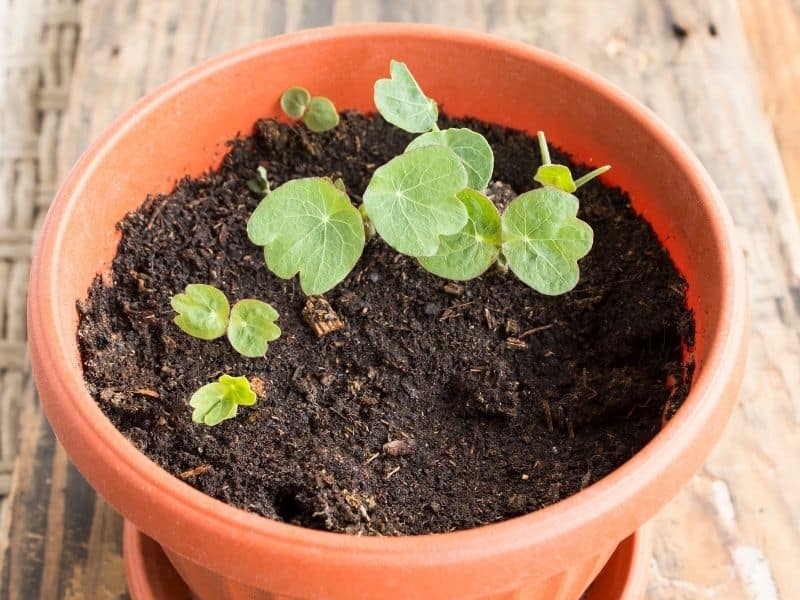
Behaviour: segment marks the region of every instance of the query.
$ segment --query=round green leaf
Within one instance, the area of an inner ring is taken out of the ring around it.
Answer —
[[[390,79],[379,79],[374,85],[374,100],[378,110],[385,120],[398,127],[412,133],[420,133],[428,131],[435,127],[438,116],[438,108],[436,102],[425,95],[404,63],[392,60],[390,64]]]
[[[192,416],[194,422],[214,426],[222,421],[237,416],[237,405],[253,405],[256,400],[256,395],[251,389],[248,379],[242,376],[234,377],[223,374],[217,381],[203,386],[192,395],[189,404],[194,410]]]
[[[288,279],[299,273],[301,287],[307,295],[323,294],[344,279],[354,266],[362,252],[364,244],[364,228],[360,214],[345,194],[324,178],[305,178],[290,181],[276,189],[263,199],[251,216],[247,225],[248,236],[253,243],[263,246],[268,268],[279,277]]]
[[[573,178],[570,169],[564,165],[548,164],[539,167],[535,176],[534,180],[546,186],[552,186],[568,193],[572,193],[578,188]]]
[[[468,173],[468,187],[481,191],[486,188],[492,176],[494,165],[494,157],[492,149],[483,135],[466,128],[452,128],[444,130],[427,132],[417,137],[407,146],[406,151],[412,150],[431,145],[437,145],[449,147],[460,158]]]
[[[558,295],[571,290],[579,281],[579,269],[577,261],[588,253],[593,243],[593,232],[589,225],[577,218],[578,200],[572,195],[552,187],[544,187],[521,195],[512,201],[502,216],[502,250],[512,272],[525,283],[539,292],[548,295]]]
[[[224,374],[217,380],[226,388],[226,397],[231,399],[236,405],[247,406],[253,405],[256,401],[256,393],[251,389],[249,381],[245,376],[231,376]]]
[[[454,280],[468,280],[481,275],[497,258],[501,241],[501,223],[499,214],[493,203],[480,192],[467,188],[460,192],[457,196],[467,209],[468,221],[464,228],[456,234],[441,237],[439,249],[436,254],[430,257],[420,257],[419,262],[427,270],[443,278]]]
[[[339,115],[333,103],[328,98],[322,97],[314,97],[311,100],[303,117],[303,121],[310,131],[317,132],[324,132],[337,126],[339,122]]]
[[[212,340],[224,335],[228,322],[229,304],[224,294],[213,286],[202,284],[188,284],[183,293],[176,294],[171,300],[171,306],[178,314],[174,319],[174,323],[183,331],[191,336],[206,340]]]
[[[280,101],[280,105],[283,111],[292,119],[298,119],[302,117],[306,110],[311,99],[309,91],[302,87],[297,86],[287,89],[281,96]]]
[[[274,322],[278,317],[278,312],[268,304],[254,299],[244,299],[236,303],[231,310],[227,336],[234,349],[244,356],[253,358],[262,357],[266,354],[268,347],[268,342],[273,341],[280,336],[281,330]]]
[[[467,186],[467,173],[460,160],[452,150],[442,146],[427,146],[398,156],[376,170],[363,195],[363,202],[370,220],[381,237],[391,246],[401,253],[416,257],[434,255],[438,249],[441,235],[457,234],[467,222],[467,210],[455,195]]]

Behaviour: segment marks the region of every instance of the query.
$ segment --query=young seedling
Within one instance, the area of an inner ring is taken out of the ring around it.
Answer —
[[[281,333],[280,329],[274,322],[279,316],[273,307],[266,303],[253,299],[240,300],[230,310],[228,300],[222,292],[213,286],[202,284],[188,284],[183,293],[172,296],[171,305],[179,314],[173,320],[179,328],[193,337],[206,340],[217,339],[226,333],[229,341],[235,350],[244,356],[253,358],[262,357],[267,353],[268,343],[277,339]]]
[[[171,306],[178,313],[173,322],[184,332],[194,337],[205,340],[213,340],[224,335],[228,325],[229,303],[224,294],[213,286],[202,284],[188,284],[183,292],[172,297]]]
[[[250,406],[256,402],[256,395],[251,388],[248,379],[243,376],[234,377],[224,374],[219,377],[218,381],[204,385],[192,395],[189,404],[193,408],[192,419],[195,423],[204,424],[208,426],[215,426],[224,420],[234,418],[237,413],[238,406]]]
[[[436,145],[448,148],[461,160],[468,173],[468,186],[479,191],[486,188],[493,172],[494,158],[490,145],[482,135],[469,129],[463,128],[439,130],[437,125],[438,107],[434,100],[426,96],[405,64],[393,59],[390,64],[390,79],[381,79],[376,82],[374,89],[374,100],[378,110],[385,120],[402,129],[411,133],[423,133],[409,144],[405,151],[414,150],[425,146]]]
[[[334,105],[330,99],[320,96],[312,98],[307,89],[297,86],[288,89],[281,95],[280,104],[286,115],[295,120],[301,120],[312,132],[324,132],[337,126],[339,122],[339,116]]]
[[[279,315],[275,309],[268,304],[256,299],[245,299],[237,302],[231,310],[227,336],[233,348],[243,356],[254,358],[265,356],[268,348],[268,343],[277,339],[281,335],[281,330],[275,323]]]
[[[299,273],[301,289],[308,295],[322,294],[342,281],[355,265],[362,252],[365,240],[364,227],[361,216],[346,194],[326,178],[304,178],[287,182],[267,195],[252,214],[247,225],[248,238],[255,244],[263,247],[267,267],[280,278],[289,279]]]
[[[405,130],[422,134],[412,141],[403,153],[376,169],[363,195],[363,204],[356,210],[339,180],[336,185],[327,178],[309,178],[290,181],[265,196],[248,222],[248,234],[252,242],[263,247],[268,268],[278,276],[287,279],[299,274],[301,287],[307,295],[323,294],[344,279],[355,265],[362,252],[366,238],[377,234],[400,253],[418,258],[421,265],[434,274],[453,280],[467,280],[478,276],[495,263],[511,271],[531,287],[544,294],[561,294],[573,288],[579,279],[578,261],[590,250],[594,236],[589,225],[577,218],[578,201],[571,192],[610,168],[601,167],[575,181],[566,165],[552,165],[543,132],[538,133],[543,161],[534,178],[544,186],[514,198],[502,216],[483,193],[492,175],[495,157],[485,137],[468,129],[437,129],[438,105],[425,95],[405,64],[392,60],[389,77],[375,83],[375,103],[385,120]],[[310,100],[298,90],[294,101],[283,103],[300,115],[300,106]]]
[[[248,188],[252,191],[263,196],[269,193],[270,187],[266,169],[262,166],[257,167],[257,177],[254,178],[247,181]]]
[[[538,292],[548,295],[562,294],[570,290],[577,284],[579,277],[578,260],[587,254],[593,243],[593,233],[589,225],[577,218],[578,200],[570,192],[608,170],[608,166],[598,168],[575,182],[567,166],[552,165],[544,134],[539,131],[538,136],[544,164],[537,172],[535,179],[544,185],[540,188],[524,193],[513,200],[501,217],[492,203],[482,194],[474,190],[465,190],[457,195],[467,208],[469,215],[467,226],[457,234],[443,237],[438,250],[433,256],[419,258],[420,264],[432,273],[449,279],[464,280],[479,276],[496,261]]]

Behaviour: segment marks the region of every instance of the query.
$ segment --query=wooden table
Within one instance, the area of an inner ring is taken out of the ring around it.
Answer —
[[[710,0],[519,1],[505,0],[463,2],[319,0],[268,2],[194,2],[37,0],[25,3],[0,0],[0,27],[6,32],[4,63],[9,82],[0,181],[8,200],[0,199],[0,291],[0,375],[1,381],[0,496],[4,496],[0,521],[0,598],[125,598],[120,519],[92,491],[72,467],[42,417],[24,358],[24,294],[31,236],[58,181],[88,142],[112,119],[146,91],[198,61],[228,49],[281,32],[334,23],[375,20],[427,21],[486,31],[550,49],[609,78],[653,109],[693,148],[720,187],[741,233],[749,267],[753,315],[752,347],[741,398],[724,437],[703,468],[655,520],[656,546],[650,569],[649,599],[709,598],[742,599],[800,598],[800,476],[800,239],[790,188],[800,200],[800,115],[796,93],[800,84],[800,0]]]

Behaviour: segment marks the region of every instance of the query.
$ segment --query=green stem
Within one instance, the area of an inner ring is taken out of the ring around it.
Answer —
[[[604,166],[597,168],[574,181],[576,189],[587,183],[593,179],[597,177],[611,169],[610,165],[604,165]]]
[[[537,134],[542,160],[542,165],[551,165],[551,159],[544,132],[542,131],[538,131]]]
[[[436,132],[440,131],[440,130],[437,124],[435,123],[434,122],[430,131],[432,132]]]

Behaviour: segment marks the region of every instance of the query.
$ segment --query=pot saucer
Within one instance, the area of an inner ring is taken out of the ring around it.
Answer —
[[[132,600],[194,600],[193,596],[170,563],[160,546],[154,541],[137,530],[133,525],[126,521],[124,527],[124,554],[127,582]],[[638,600],[643,597],[648,575],[648,563],[652,549],[651,528],[646,525],[619,545],[604,567],[585,593],[582,600]]]

